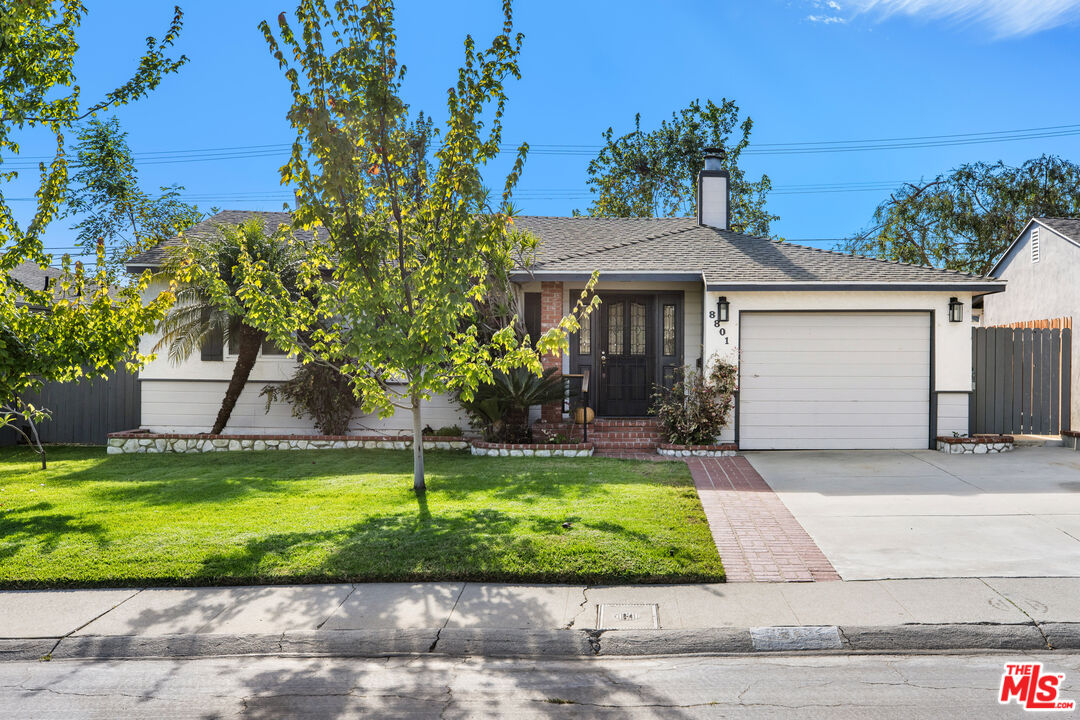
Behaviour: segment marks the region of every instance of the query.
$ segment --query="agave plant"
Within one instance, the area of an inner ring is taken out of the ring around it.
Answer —
[[[539,377],[523,367],[507,373],[499,372],[494,375],[492,383],[480,386],[471,401],[461,401],[462,406],[469,414],[474,424],[482,429],[486,440],[501,442],[531,442],[531,432],[528,420],[529,409],[533,406],[562,401],[564,396],[563,381],[554,368],[549,368]]]

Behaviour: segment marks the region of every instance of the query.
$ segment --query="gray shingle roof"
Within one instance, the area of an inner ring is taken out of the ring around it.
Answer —
[[[704,278],[708,285],[778,283],[897,283],[951,285],[985,285],[993,279],[963,273],[856,256],[700,226],[694,218],[610,218],[522,216],[514,219],[517,226],[536,235],[541,240],[531,272],[568,275],[592,273],[675,274]],[[224,211],[186,230],[188,236],[216,233],[219,225],[240,223],[255,216],[262,219],[270,231],[292,219],[288,212]],[[176,237],[130,261],[129,269],[159,266],[171,247],[180,243]]]
[[[53,279],[59,278],[62,274],[59,269],[50,267],[42,269],[35,262],[23,262],[15,267],[9,272],[9,276],[19,281],[28,289],[41,291],[46,289],[45,284],[46,278]]]
[[[1080,218],[1048,217],[1035,217],[1036,221],[1048,227],[1062,235],[1076,242],[1080,243]]]
[[[880,283],[973,284],[986,285],[988,278],[952,271],[856,256],[701,226],[693,218],[635,219],[604,218],[521,217],[515,223],[539,236],[541,241],[533,271],[537,273],[587,273],[595,270],[611,272],[701,273],[709,285],[772,283]]]
[[[229,210],[224,210],[184,231],[184,236],[201,238],[216,237],[221,225],[237,225],[253,218],[261,219],[268,232],[273,232],[282,224],[290,225],[292,221],[291,213],[285,212]],[[171,248],[178,246],[182,241],[181,237],[174,237],[139,255],[126,264],[129,270],[159,267],[167,258]]]

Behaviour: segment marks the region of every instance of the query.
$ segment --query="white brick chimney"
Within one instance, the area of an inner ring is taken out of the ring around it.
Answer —
[[[729,173],[723,169],[724,150],[716,148],[704,148],[704,168],[698,174],[697,209],[698,224],[729,231],[730,208],[729,203]]]

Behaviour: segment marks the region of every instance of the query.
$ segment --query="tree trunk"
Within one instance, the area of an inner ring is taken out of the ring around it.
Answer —
[[[265,337],[265,333],[245,325],[241,325],[237,331],[239,335],[239,345],[237,358],[233,373],[219,412],[210,433],[216,435],[222,433],[230,418],[231,414],[256,362],[260,348]]]
[[[414,479],[414,493],[426,493],[423,447],[423,426],[420,403],[420,395],[413,393],[412,398],[413,439]]]

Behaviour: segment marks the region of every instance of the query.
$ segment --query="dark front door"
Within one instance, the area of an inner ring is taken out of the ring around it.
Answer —
[[[599,310],[600,318],[599,338],[600,364],[598,414],[612,416],[643,416],[648,413],[650,397],[655,379],[654,296],[646,295],[619,295],[604,298]]]

